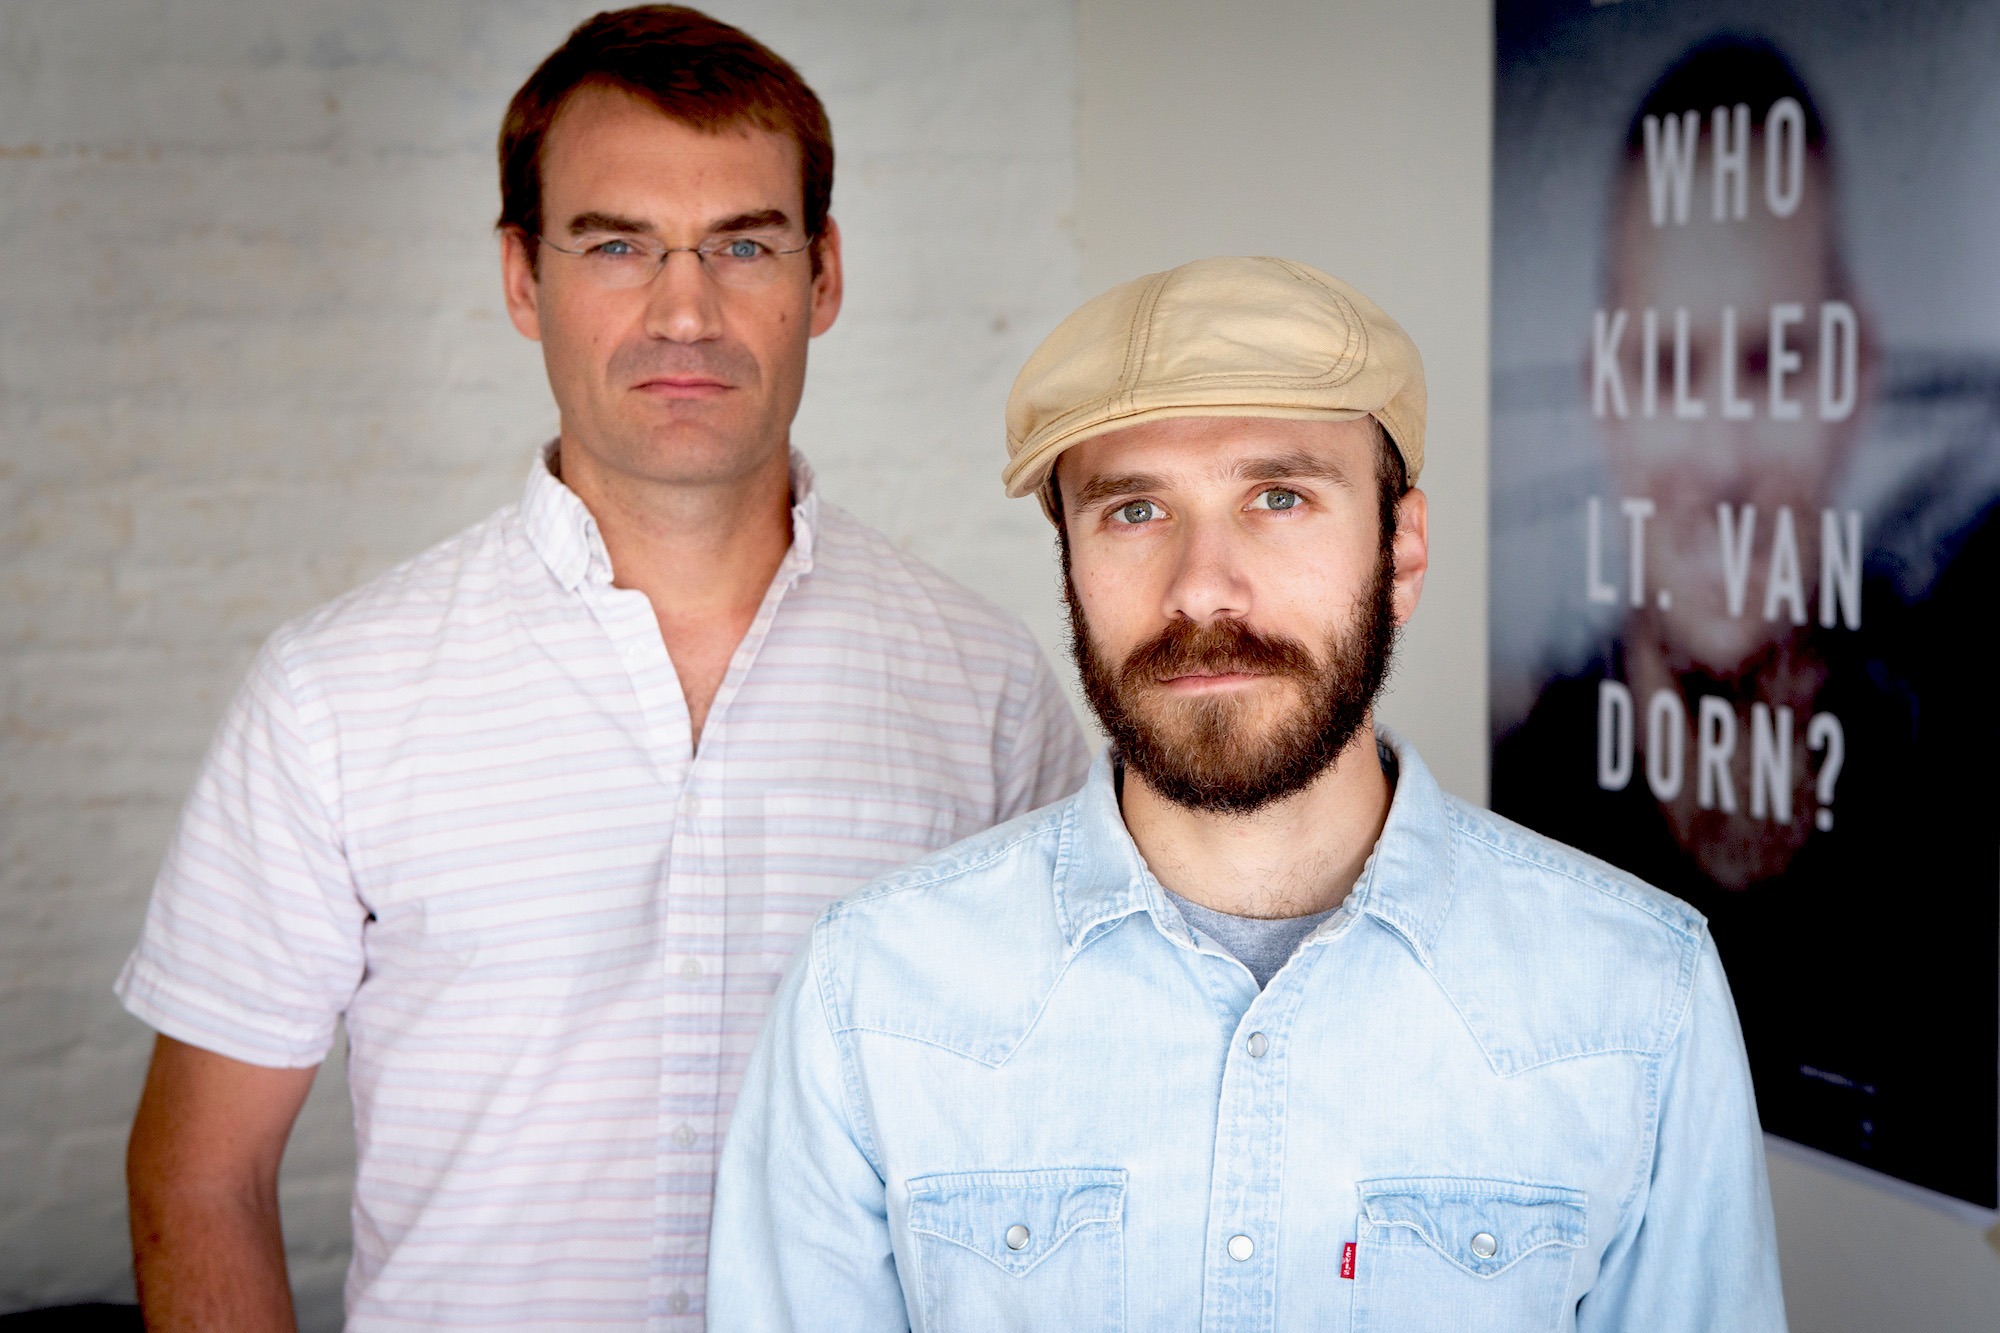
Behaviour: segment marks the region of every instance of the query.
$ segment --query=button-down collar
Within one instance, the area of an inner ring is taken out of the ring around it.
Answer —
[[[530,466],[520,509],[527,537],[560,584],[572,592],[585,583],[608,586],[614,578],[609,556],[597,523],[583,501],[552,472],[557,446],[553,441],[538,450]],[[792,542],[777,577],[787,584],[812,571],[819,502],[813,471],[804,457],[794,449],[790,454]]]

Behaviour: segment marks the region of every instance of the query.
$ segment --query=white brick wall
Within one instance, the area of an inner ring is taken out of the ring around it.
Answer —
[[[529,448],[554,425],[537,353],[507,326],[495,283],[493,139],[506,96],[592,4],[525,0],[11,0],[0,11],[0,740],[0,1310],[130,1295],[121,1151],[151,1035],[118,1009],[107,988],[136,934],[151,876],[210,730],[257,644],[272,627],[484,514],[516,493]],[[1030,619],[1053,649],[1057,623],[1048,535],[1032,505],[999,498],[1000,404],[1016,366],[1080,294],[1071,225],[1076,57],[1070,0],[846,0],[840,5],[754,0],[714,6],[792,58],[829,104],[841,158],[835,209],[849,237],[849,301],[839,326],[817,346],[797,439],[819,463],[826,493]],[[288,1236],[306,1327],[337,1326],[350,1150],[343,1084],[329,1067],[296,1133],[284,1181]]]

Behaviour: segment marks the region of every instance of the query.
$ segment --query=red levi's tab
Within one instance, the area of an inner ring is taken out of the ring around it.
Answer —
[[[1340,1276],[1344,1279],[1352,1280],[1355,1276],[1356,1252],[1356,1242],[1349,1242],[1345,1244],[1341,1263]]]

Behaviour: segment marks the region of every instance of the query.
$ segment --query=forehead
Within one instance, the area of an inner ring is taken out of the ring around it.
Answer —
[[[803,188],[800,150],[792,137],[743,122],[709,131],[668,116],[650,103],[621,89],[586,85],[565,101],[543,142],[541,168],[545,225],[559,225],[565,215],[588,209],[641,217],[692,216],[706,219],[771,208],[798,220],[802,216]]]
[[[1336,475],[1372,474],[1377,446],[1376,427],[1367,416],[1346,421],[1224,416],[1157,419],[1105,433],[1066,450],[1058,459],[1058,477],[1065,485],[1076,486],[1107,476],[1143,475],[1165,485],[1191,486],[1238,481],[1243,465],[1278,459],[1309,459]]]
[[[1808,156],[1805,192],[1798,210],[1789,218],[1775,218],[1763,201],[1761,138],[1754,138],[1744,220],[1714,221],[1711,182],[1702,171],[1695,175],[1687,223],[1653,227],[1644,166],[1631,166],[1623,173],[1615,215],[1613,276],[1618,300],[1641,306],[1683,305],[1699,313],[1717,311],[1724,305],[1755,307],[1777,301],[1816,301],[1829,290],[1834,270],[1833,212],[1827,195],[1832,179],[1819,160]]]

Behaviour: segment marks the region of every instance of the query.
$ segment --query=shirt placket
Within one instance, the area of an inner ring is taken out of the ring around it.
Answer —
[[[713,1168],[715,1077],[722,1043],[714,961],[702,938],[703,859],[717,851],[706,837],[686,704],[649,600],[643,593],[599,582],[590,590],[594,607],[638,703],[644,742],[659,780],[662,818],[669,822],[655,895],[656,981],[659,999],[659,1065],[651,1220],[652,1235],[647,1327],[655,1329],[698,1328],[706,1245],[706,1195]]]
[[[701,758],[694,759],[676,807],[663,904],[661,1096],[659,1102],[656,1216],[662,1240],[656,1272],[656,1328],[699,1328],[706,1265],[708,1207],[720,1134],[718,1106],[722,1043],[723,942],[720,933],[725,882],[718,869],[725,850],[715,816],[703,798]]]
[[[1216,1116],[1204,1268],[1203,1328],[1210,1333],[1240,1333],[1275,1329],[1290,1037],[1301,996],[1300,968],[1284,970],[1247,1007],[1232,1034]]]
[[[648,738],[671,812],[672,828],[663,866],[659,911],[661,1035],[651,1279],[649,1286],[648,1328],[695,1331],[703,1326],[709,1207],[724,1127],[723,1070],[728,977],[728,885],[732,850],[726,842],[727,709],[768,635],[778,607],[805,565],[795,552],[787,557],[737,650],[704,723],[701,747],[695,751],[685,698],[649,601],[637,591],[605,589],[603,614],[646,719]]]

